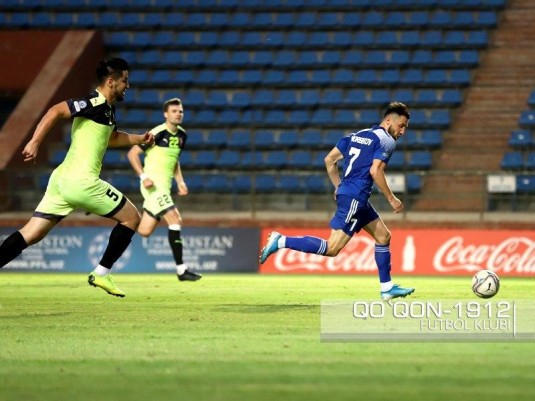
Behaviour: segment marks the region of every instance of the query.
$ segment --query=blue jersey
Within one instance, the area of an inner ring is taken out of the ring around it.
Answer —
[[[340,151],[344,158],[344,164],[342,173],[341,182],[336,193],[346,195],[363,202],[367,202],[370,196],[373,183],[373,179],[370,173],[370,169],[374,159],[378,159],[388,163],[395,148],[396,142],[381,126],[372,126],[371,128],[352,133],[341,139],[336,146]]]

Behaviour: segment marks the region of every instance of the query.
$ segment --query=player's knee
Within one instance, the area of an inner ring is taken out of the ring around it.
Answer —
[[[391,240],[391,234],[389,230],[387,229],[380,233],[377,233],[375,239],[377,243],[387,245],[385,244],[389,244]]]
[[[145,228],[141,226],[138,226],[137,230],[138,234],[142,236],[143,237],[149,237],[152,233],[153,231],[149,229]]]

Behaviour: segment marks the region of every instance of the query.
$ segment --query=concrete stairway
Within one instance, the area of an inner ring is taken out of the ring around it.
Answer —
[[[463,106],[453,116],[454,123],[449,131],[445,132],[443,149],[434,156],[433,170],[425,180],[421,195],[414,205],[414,210],[423,211],[431,210],[450,211],[479,211],[485,209],[486,173],[490,171],[498,171],[503,154],[508,148],[507,144],[510,131],[518,128],[518,119],[521,112],[526,109],[529,95],[535,87],[535,48],[533,44],[535,36],[535,0],[512,0],[501,14],[498,27],[492,35],[489,46],[481,55],[479,68],[473,71],[472,85],[466,90]]]

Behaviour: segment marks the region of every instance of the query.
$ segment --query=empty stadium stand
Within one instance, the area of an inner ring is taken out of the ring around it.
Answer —
[[[450,130],[471,86],[506,4],[505,0],[183,0],[104,0],[80,2],[72,0],[5,0],[0,7],[0,20],[6,29],[101,29],[108,53],[126,58],[132,66],[130,91],[118,112],[121,128],[138,133],[162,122],[161,103],[176,95],[184,101],[188,148],[181,157],[181,164],[191,189],[235,196],[253,191],[266,194],[318,194],[331,192],[330,184],[324,175],[323,157],[342,135],[379,122],[382,109],[392,100],[405,101],[411,108],[410,130],[399,142],[388,169],[403,183],[396,191],[408,199],[420,195],[444,145],[445,133]],[[500,166],[523,173],[535,160],[522,149],[534,145],[530,129],[535,125],[535,112],[526,110],[519,122],[519,129],[510,140],[511,149]],[[127,177],[129,166],[123,149],[108,152],[104,161],[106,168],[125,172],[111,180],[124,191],[137,192],[139,183]],[[65,151],[66,142],[50,152],[50,166],[56,165]]]

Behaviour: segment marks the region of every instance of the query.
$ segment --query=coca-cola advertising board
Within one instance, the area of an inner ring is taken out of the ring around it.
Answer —
[[[479,270],[486,269],[494,271],[501,276],[535,277],[535,231],[527,230],[481,230],[457,229],[453,230],[425,229],[393,229],[390,247],[392,258],[392,273],[396,275],[472,275]],[[374,239],[363,231],[354,236],[337,257],[327,257],[314,254],[308,254],[288,249],[281,249],[270,257],[260,268],[260,273],[293,274],[378,274],[374,254]],[[330,229],[274,229],[285,235],[292,236],[311,235],[327,239],[330,234]],[[261,243],[264,243],[272,229],[263,229]]]

